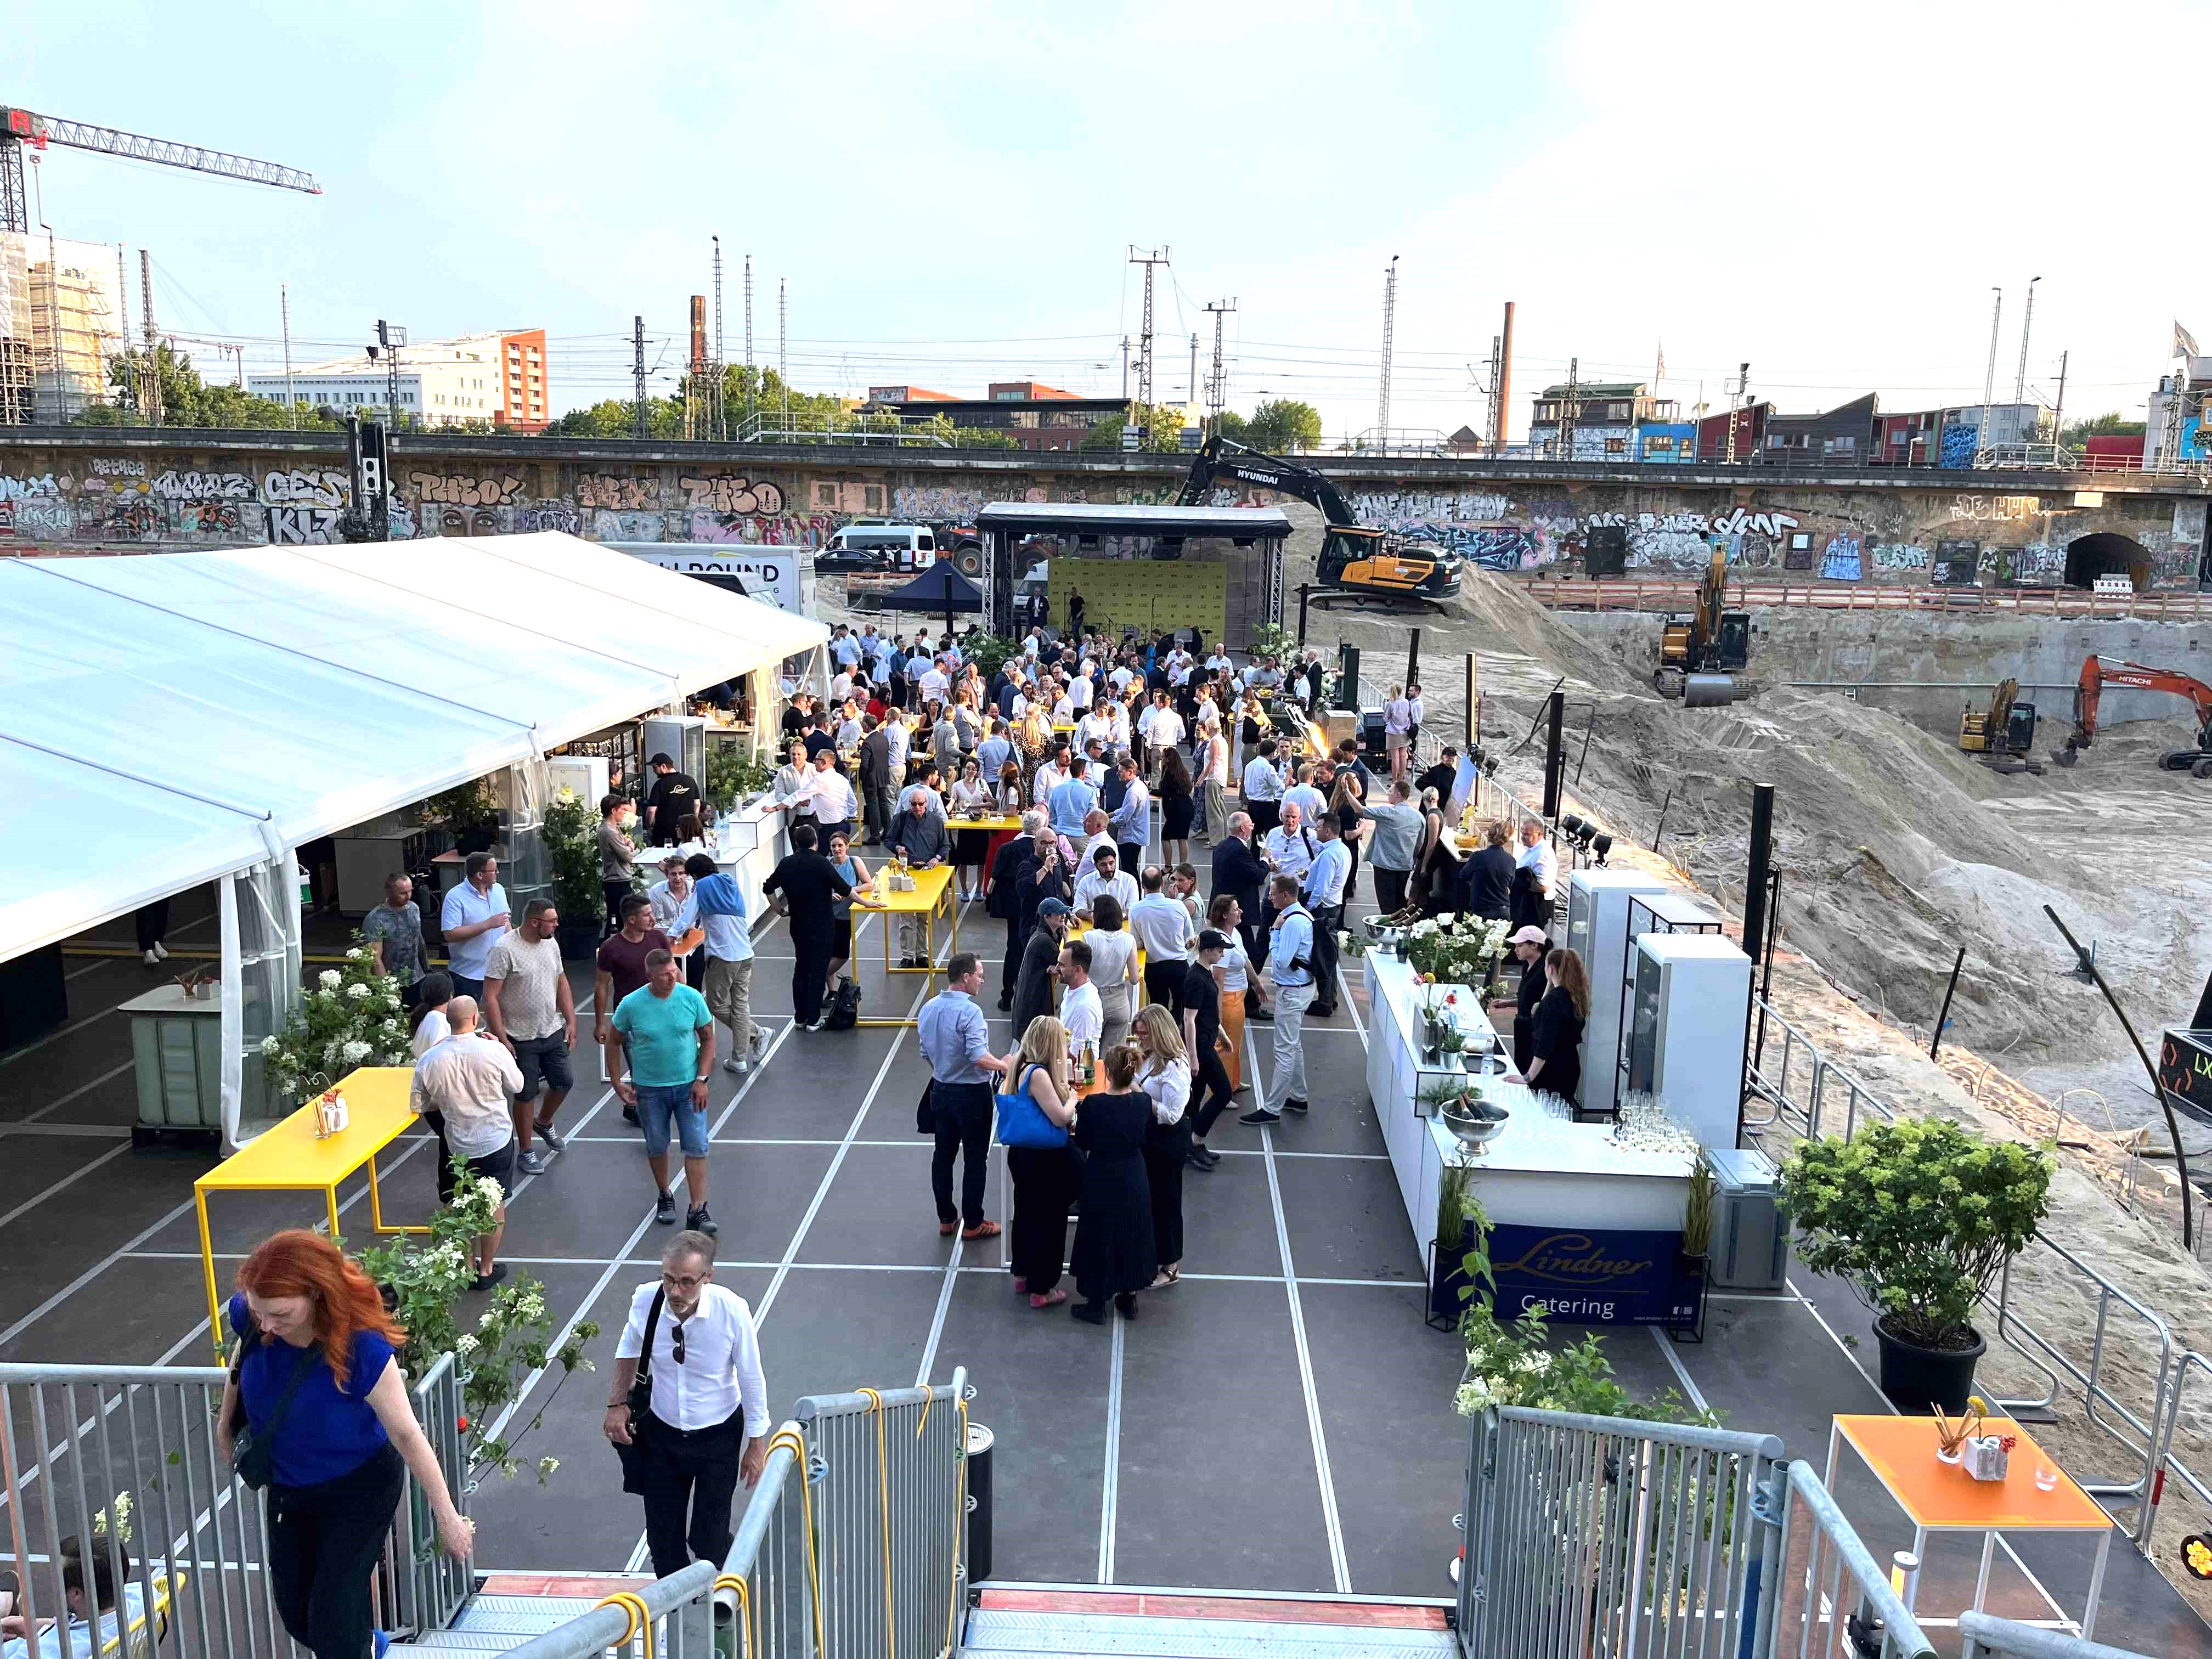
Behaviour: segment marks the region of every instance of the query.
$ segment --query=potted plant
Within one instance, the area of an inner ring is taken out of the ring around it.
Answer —
[[[596,837],[599,818],[593,805],[565,787],[547,805],[541,835],[551,877],[551,896],[561,919],[557,936],[564,960],[580,960],[593,954],[603,932],[605,910]]]
[[[1463,1311],[1480,1283],[1495,1284],[1486,1247],[1490,1227],[1486,1213],[1474,1191],[1474,1170],[1463,1163],[1445,1164],[1441,1172],[1437,1202],[1437,1232],[1430,1261],[1430,1303],[1427,1322],[1437,1329],[1456,1329]]]
[[[1971,1322],[1975,1304],[2032,1237],[2047,1208],[2054,1162],[2050,1147],[1992,1139],[1948,1120],[1907,1118],[1872,1125],[1850,1138],[1826,1137],[1802,1145],[1785,1164],[1778,1205],[1798,1230],[1797,1254],[1812,1271],[1845,1279],[1874,1312],[1883,1391],[1900,1410],[1963,1412],[1973,1393],[1973,1367],[1986,1346]]]
[[[1668,1332],[1679,1340],[1700,1341],[1716,1183],[1715,1171],[1705,1152],[1700,1148],[1695,1158],[1686,1182],[1681,1243],[1677,1250],[1675,1285]]]
[[[501,825],[499,811],[488,780],[479,779],[437,793],[425,803],[422,815],[425,822],[443,830],[453,842],[453,849],[465,857],[469,854],[490,848],[498,839]]]

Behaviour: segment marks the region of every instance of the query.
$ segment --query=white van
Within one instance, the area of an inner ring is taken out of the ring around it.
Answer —
[[[873,575],[914,575],[936,562],[938,555],[934,532],[927,526],[859,521],[839,529],[815,557],[815,570],[821,574]]]

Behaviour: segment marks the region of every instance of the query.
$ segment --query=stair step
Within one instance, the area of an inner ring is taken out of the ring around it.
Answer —
[[[401,1652],[416,1650],[465,1650],[490,1653],[507,1653],[531,1638],[536,1632],[466,1632],[444,1631],[427,1632],[408,1642],[394,1644],[392,1652]]]
[[[1304,1622],[1031,1612],[986,1608],[970,1613],[963,1650],[1002,1659],[1038,1659],[1042,1655],[1069,1659],[1288,1659],[1292,1655],[1314,1659],[1444,1659],[1457,1653],[1455,1638],[1446,1631]]]
[[[599,1597],[575,1596],[477,1594],[468,1601],[450,1627],[453,1632],[506,1632],[534,1635],[552,1630],[583,1614],[598,1604]]]

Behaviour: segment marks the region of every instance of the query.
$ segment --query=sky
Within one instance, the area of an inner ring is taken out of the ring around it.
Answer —
[[[1751,395],[1796,412],[1874,392],[1893,410],[1981,401],[1998,287],[1997,398],[2011,396],[2027,286],[2036,276],[2028,394],[2051,403],[2068,352],[2067,414],[2141,410],[2180,321],[2212,343],[2212,228],[2189,186],[2206,139],[2181,73],[2212,50],[2212,6],[2141,4],[2088,21],[2078,8],[1948,4],[1891,11],[1736,5],[930,4],[392,3],[358,8],[106,3],[31,7],[15,22],[0,102],[305,168],[324,188],[315,198],[55,148],[38,169],[46,218],[60,235],[129,246],[137,328],[137,250],[152,250],[161,326],[243,344],[248,373],[281,368],[279,285],[289,289],[295,365],[358,349],[383,316],[422,339],[502,327],[544,327],[556,407],[630,396],[632,317],[643,315],[653,391],[673,389],[692,293],[711,293],[713,237],[725,250],[724,356],[743,358],[742,262],[752,258],[756,360],[778,361],[778,289],[787,291],[789,378],[814,392],[907,383],[980,397],[988,380],[1035,378],[1076,392],[1121,395],[1123,337],[1140,331],[1143,249],[1167,248],[1154,295],[1156,400],[1189,397],[1192,331],[1209,373],[1212,302],[1236,301],[1224,327],[1230,406],[1286,395],[1315,403],[1332,440],[1376,427],[1385,269],[1398,259],[1391,427],[1445,433],[1486,419],[1480,381],[1504,301],[1517,303],[1510,425],[1523,433],[1533,395],[1577,359],[1582,379],[1650,379],[1663,347],[1666,397],[1718,405],[1746,360]]]

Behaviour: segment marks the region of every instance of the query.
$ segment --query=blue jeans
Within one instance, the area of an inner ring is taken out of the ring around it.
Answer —
[[[691,1104],[692,1085],[686,1083],[671,1085],[635,1085],[640,1118],[648,1156],[658,1158],[666,1153],[672,1141],[672,1123],[686,1157],[705,1158],[708,1152],[708,1127],[706,1109]]]

